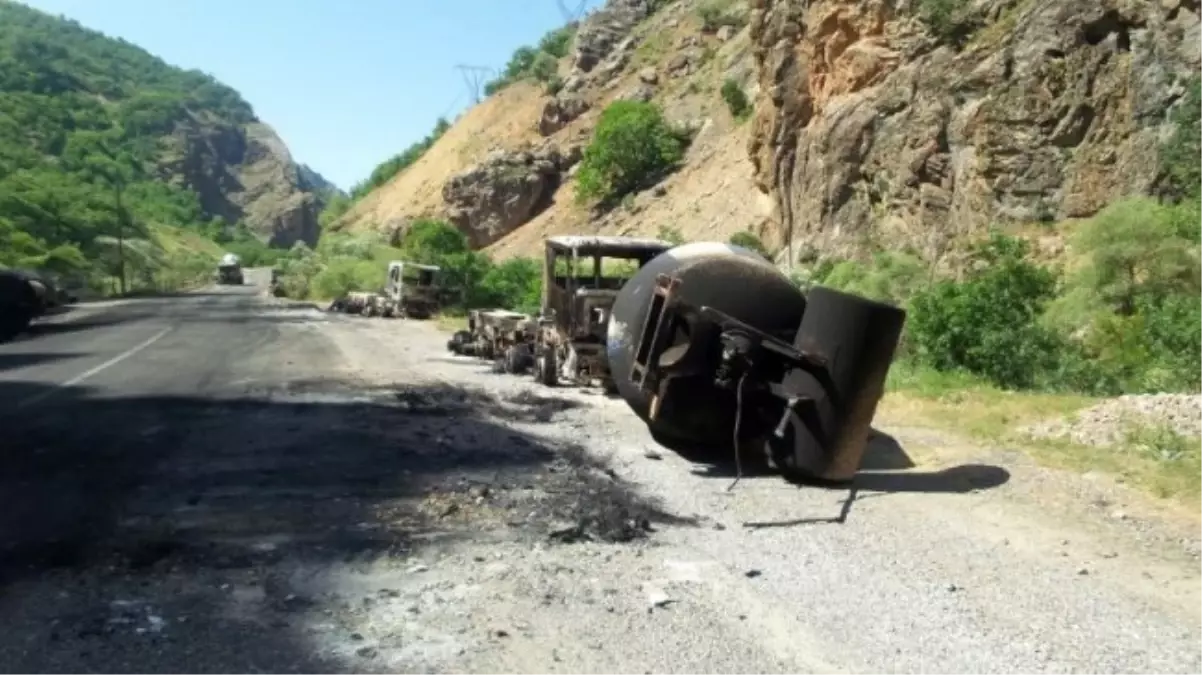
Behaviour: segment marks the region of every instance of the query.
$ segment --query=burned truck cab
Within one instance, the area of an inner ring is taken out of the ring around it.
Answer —
[[[609,389],[612,385],[606,355],[606,338],[610,312],[618,294],[628,280],[645,264],[674,245],[657,239],[604,236],[557,236],[545,240],[544,279],[538,334],[534,349],[535,378],[544,384],[554,385],[563,379],[583,384],[599,379]]]

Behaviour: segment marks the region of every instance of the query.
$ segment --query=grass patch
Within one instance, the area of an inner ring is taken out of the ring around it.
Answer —
[[[457,331],[467,329],[467,315],[466,311],[458,308],[453,308],[440,312],[433,317],[433,322],[435,326],[439,331],[447,333],[453,333]]]
[[[657,62],[666,54],[671,47],[671,36],[667,30],[647,35],[634,50],[634,63],[641,65]]]
[[[976,47],[992,45],[1011,34],[1016,27],[1020,17],[1036,5],[1036,0],[1022,0],[1021,2],[1003,11],[996,21],[988,24],[973,35],[968,44],[969,47]]]
[[[1020,432],[1022,428],[1045,419],[1068,418],[1102,399],[1087,396],[1004,391],[966,373],[942,373],[901,360],[892,366],[879,414],[908,425],[948,431],[986,445],[1019,450],[1041,465],[1082,473],[1091,471],[1106,474],[1153,496],[1195,509],[1202,490],[1202,439],[1183,436],[1166,427],[1132,424],[1123,441],[1112,447],[1092,447],[1056,439],[1033,439]]]
[[[1012,392],[997,388],[972,375],[960,372],[940,372],[899,360],[891,369],[887,383],[887,394],[882,403],[882,409],[928,426],[953,428],[981,441],[996,443],[1016,440],[1015,429],[1049,417],[1072,414],[1098,401],[1088,396]]]

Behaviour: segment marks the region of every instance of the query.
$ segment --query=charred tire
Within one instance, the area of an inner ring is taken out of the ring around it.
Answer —
[[[526,356],[520,347],[514,345],[506,349],[505,356],[505,372],[517,375],[523,374],[527,369],[527,363]]]
[[[464,345],[470,342],[471,338],[471,333],[462,330],[454,333],[448,342],[447,345],[448,350],[456,354],[462,354]]]
[[[555,349],[551,348],[545,348],[536,356],[535,371],[535,378],[539,383],[549,387],[557,386],[558,382],[558,376],[557,372],[558,366]]]

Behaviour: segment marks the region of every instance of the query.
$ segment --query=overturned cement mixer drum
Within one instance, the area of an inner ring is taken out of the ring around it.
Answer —
[[[905,317],[902,309],[818,286],[807,296],[771,263],[752,251],[721,243],[700,242],[672,248],[643,266],[620,292],[613,305],[607,336],[607,354],[619,393],[660,442],[677,450],[721,447],[763,449],[770,463],[793,478],[840,482],[850,480],[858,469]]]

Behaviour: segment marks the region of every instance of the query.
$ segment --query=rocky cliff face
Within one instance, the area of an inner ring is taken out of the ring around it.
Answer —
[[[287,247],[300,240],[314,246],[319,235],[318,218],[326,190],[331,187],[320,175],[294,162],[286,146],[270,126],[260,122],[236,125],[194,113],[166,139],[164,158],[160,167],[161,175],[195,191],[207,213],[220,216],[230,223],[245,221],[254,234],[270,245]]]
[[[895,245],[910,244],[936,258],[959,235],[999,221],[1038,221],[1090,216],[1119,195],[1152,191],[1160,175],[1158,147],[1170,132],[1168,112],[1184,93],[1184,82],[1200,68],[1198,0],[979,0],[966,5],[940,40],[906,3],[883,0],[752,0],[750,27],[761,92],[749,145],[757,183],[775,202],[775,232],[782,243],[792,242],[795,257],[808,251],[854,248],[870,238]]]

